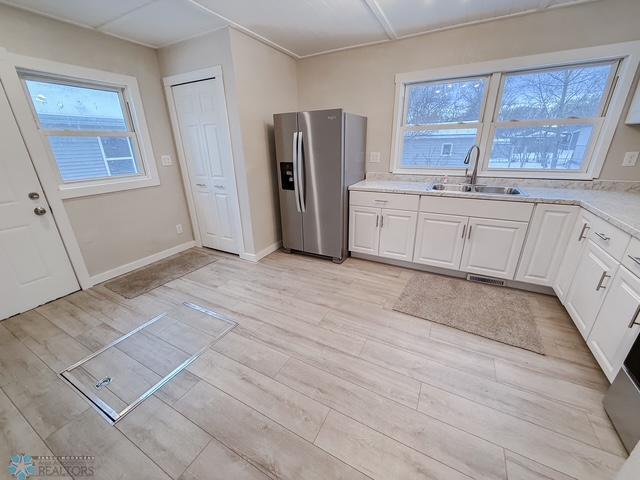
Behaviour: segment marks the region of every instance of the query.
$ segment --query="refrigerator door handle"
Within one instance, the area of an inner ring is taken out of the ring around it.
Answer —
[[[296,200],[296,206],[297,212],[301,213],[300,198],[299,194],[298,175],[298,160],[297,156],[298,148],[298,138],[299,132],[293,132],[292,156],[293,162],[294,195]]]
[[[296,160],[298,163],[298,181],[299,201],[302,213],[306,213],[305,194],[305,186],[304,167],[304,163],[302,145],[303,137],[302,132],[298,132],[297,143],[297,151]]]

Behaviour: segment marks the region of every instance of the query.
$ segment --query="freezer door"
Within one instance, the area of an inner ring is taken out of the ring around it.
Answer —
[[[302,251],[304,247],[303,240],[303,220],[299,202],[299,192],[297,182],[294,182],[295,173],[294,168],[296,164],[296,156],[298,132],[298,114],[294,113],[274,114],[274,130],[280,205],[282,238],[284,248]]]
[[[341,109],[305,112],[298,113],[299,140],[301,144],[302,158],[302,166],[300,180],[303,223],[304,251],[335,258],[342,258],[343,230],[343,164],[342,160],[343,146],[343,115]]]

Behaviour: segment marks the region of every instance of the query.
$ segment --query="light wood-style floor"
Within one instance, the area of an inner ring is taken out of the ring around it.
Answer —
[[[217,262],[133,300],[127,300],[102,287],[80,292],[0,323],[0,460],[20,451],[35,455],[95,455],[97,479],[214,479],[480,479],[484,480],[581,479],[612,479],[626,456],[600,403],[608,385],[570,319],[556,298],[531,294],[548,355],[542,356],[393,311],[391,307],[414,271],[355,259],[340,265],[313,258],[276,252],[256,265],[222,253]],[[112,428],[86,402],[56,376],[57,372],[156,315],[187,300],[221,312],[240,324],[171,383]]]

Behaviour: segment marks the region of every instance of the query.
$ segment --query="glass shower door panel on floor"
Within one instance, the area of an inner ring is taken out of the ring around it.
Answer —
[[[111,423],[116,423],[145,399],[166,385],[208,348],[235,327],[236,323],[215,312],[193,304],[186,303],[153,318],[134,330],[61,372],[60,375],[96,407]]]

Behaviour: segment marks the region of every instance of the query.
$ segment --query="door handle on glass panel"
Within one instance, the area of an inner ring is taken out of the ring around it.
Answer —
[[[607,272],[608,271],[604,271],[601,276],[595,291],[600,291],[598,290],[603,289],[607,288],[603,285],[604,280],[607,278],[611,278],[610,274],[609,276]]]
[[[293,132],[292,156],[293,164],[294,195],[296,202],[296,206],[297,212],[301,213],[299,193],[298,176],[297,152],[298,136],[298,132]]]
[[[34,214],[38,216],[42,216],[46,214],[46,209],[41,207],[37,207],[33,209],[34,213]]]
[[[640,325],[637,320],[638,320],[638,316],[640,315],[640,305],[639,303],[633,315],[629,324],[628,323],[628,328],[631,328],[635,325]]]
[[[605,241],[607,241],[611,239],[612,238],[608,236],[603,233],[595,232],[593,233],[601,239]]]
[[[640,257],[635,257],[631,255],[628,255],[628,257],[636,263],[640,265]]]
[[[461,237],[463,239],[465,238],[465,234],[467,225],[463,225],[463,229]]]
[[[297,151],[298,173],[299,177],[298,182],[300,205],[302,213],[306,213],[305,190],[304,163],[302,145],[303,137],[302,132],[298,132],[297,145]]]

